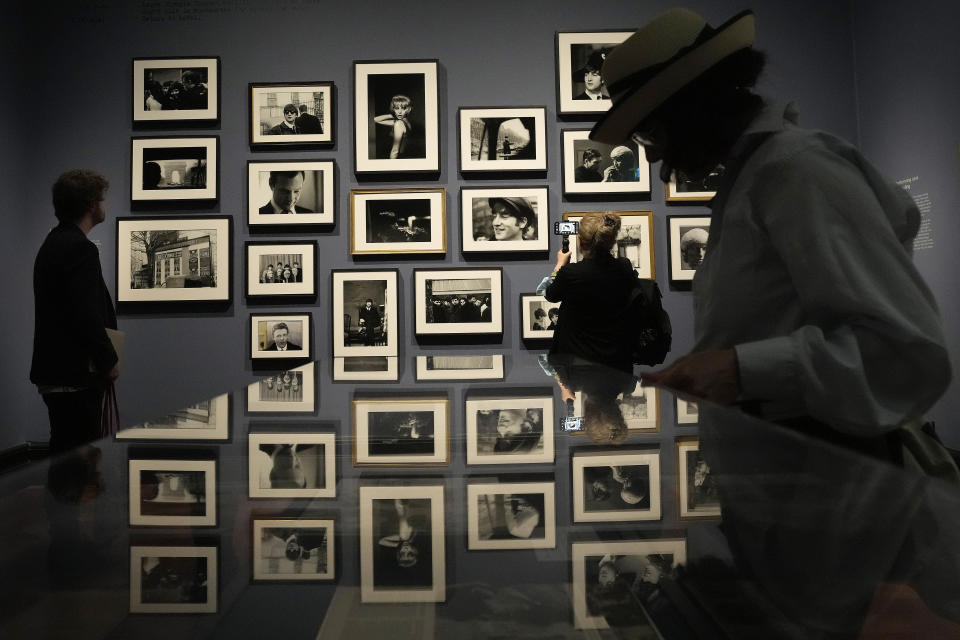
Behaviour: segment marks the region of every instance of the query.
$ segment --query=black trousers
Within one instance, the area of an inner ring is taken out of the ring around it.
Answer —
[[[60,392],[43,394],[43,399],[47,406],[51,430],[50,443],[51,453],[58,453],[71,450],[79,446],[101,438],[101,426],[104,391],[101,387],[70,392]]]

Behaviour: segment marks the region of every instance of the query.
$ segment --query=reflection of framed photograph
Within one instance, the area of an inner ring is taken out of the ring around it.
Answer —
[[[547,171],[546,120],[546,107],[476,108],[460,108],[459,113],[459,147],[461,172],[496,171],[506,172],[519,171]]]
[[[668,242],[670,261],[670,279],[672,283],[692,281],[698,267],[704,258],[709,234],[710,216],[690,216],[674,215],[667,216],[668,230]]]
[[[446,193],[444,188],[378,189],[351,189],[350,198],[351,254],[385,254],[446,253]]]
[[[373,271],[357,270],[332,270],[332,308],[333,357],[364,356],[398,356],[398,269]]]
[[[554,462],[554,417],[552,396],[534,396],[536,397],[468,398],[465,403],[466,412],[467,464],[495,464],[550,463]]]
[[[446,397],[427,398],[355,399],[352,405],[354,441],[353,457],[355,466],[410,466],[445,465],[449,463],[449,401]]]
[[[548,189],[544,187],[530,187],[514,188],[489,187],[485,188],[461,188],[461,213],[462,249],[464,253],[477,252],[508,252],[547,251],[549,246],[549,216]]]
[[[621,227],[618,233],[617,240],[611,252],[616,257],[625,257],[630,260],[639,277],[647,279],[653,279],[655,275],[655,268],[653,240],[653,211],[615,211],[621,217]],[[578,262],[581,258],[576,241],[570,241],[571,262]],[[583,217],[584,213],[565,213],[563,219],[580,222]]]
[[[694,437],[680,437],[676,439],[678,485],[677,492],[679,504],[678,512],[681,519],[709,518],[721,518],[721,506],[716,483],[708,464],[703,458],[700,452],[698,439]]]
[[[348,356],[332,358],[333,370],[333,381],[337,382],[344,381],[395,381],[399,380],[398,357],[394,356]]]
[[[589,130],[564,130],[562,134],[563,179],[564,195],[585,194],[595,195],[610,194],[649,194],[651,189],[650,170],[644,150],[632,141],[622,145],[612,145],[588,140]]]
[[[249,413],[314,413],[316,391],[315,387],[314,362],[296,368],[284,371],[261,379],[249,385],[247,389],[247,409]]]
[[[573,543],[572,548],[572,580],[574,623],[576,629],[609,629],[608,618],[634,630],[635,637],[659,637],[659,632],[651,623],[644,610],[647,603],[658,595],[658,586],[661,579],[672,576],[678,566],[686,563],[686,545],[683,539],[649,539],[633,541],[612,541]]]
[[[131,199],[133,203],[180,201],[212,201],[218,198],[218,136],[183,136],[158,138],[134,137],[131,142]]]
[[[417,335],[478,334],[502,334],[503,317],[502,306],[502,272],[501,268],[489,269],[459,268],[440,270],[414,269],[415,329]]]
[[[677,424],[698,424],[699,416],[698,406],[696,402],[684,400],[676,396],[676,414]]]
[[[553,303],[548,301],[542,296],[532,293],[520,294],[521,340],[548,340],[553,338],[554,332],[559,320],[560,303]]]
[[[556,55],[558,110],[558,115],[585,114],[599,114],[609,110],[611,103],[608,89],[604,84],[600,75],[600,70],[607,53],[631,35],[633,31],[599,31],[597,32],[558,32],[556,36]]]
[[[229,302],[231,293],[230,276],[231,225],[229,216],[198,217],[129,218],[121,217],[117,219],[117,303],[198,301]]]
[[[230,413],[229,394],[225,394],[194,404],[153,421],[146,422],[118,431],[115,438],[125,440],[227,440],[229,436]]]
[[[220,61],[219,57],[133,58],[133,124],[160,122],[181,124],[208,121],[212,124],[219,119],[220,89],[219,75]]]
[[[674,171],[669,182],[665,185],[666,191],[666,201],[672,203],[692,203],[696,204],[705,203],[715,197],[723,172],[723,167],[721,166],[710,172],[706,177],[699,180],[694,180],[679,170]]]
[[[621,450],[596,452],[591,450],[575,452],[572,463],[574,522],[605,522],[659,520],[661,516],[659,452],[653,451],[619,449]]]
[[[332,498],[336,496],[336,433],[250,433],[248,449],[249,463],[249,498]]]
[[[283,225],[314,225],[335,223],[336,186],[336,170],[334,160],[320,161],[272,161],[248,163],[248,223],[251,227]]]
[[[361,601],[365,603],[378,602],[444,602],[446,589],[445,568],[444,489],[442,485],[397,487],[359,487],[361,582]]]
[[[468,538],[468,550],[536,549],[553,549],[556,545],[554,482],[519,482],[515,483],[472,483],[467,486]]]
[[[355,143],[355,168],[357,173],[384,172],[439,172],[439,127],[438,62],[434,60],[409,60],[405,61],[354,61],[355,110],[354,115]]]
[[[334,143],[334,84],[330,82],[305,82],[301,83],[249,83],[250,125],[250,147],[292,146],[296,147],[328,145]]]
[[[634,390],[628,394],[621,393],[617,396],[616,402],[621,411],[628,429],[634,432],[629,435],[635,435],[639,433],[655,433],[660,431],[659,390],[655,386],[644,387],[638,379]],[[583,404],[582,393],[577,393],[574,402],[575,415],[583,416]]]
[[[250,314],[250,322],[251,358],[255,360],[260,359],[305,359],[312,356],[312,314]]]
[[[416,381],[431,380],[502,380],[504,376],[504,360],[502,354],[482,355],[461,355],[443,354],[445,355],[416,356]]]
[[[246,257],[246,297],[251,298],[258,298],[293,296],[302,297],[315,297],[317,293],[316,275],[317,271],[316,258],[317,247],[315,242],[288,241],[260,242],[249,241],[245,243]]]
[[[197,547],[177,546],[130,546],[130,613],[165,613],[182,614],[217,613],[218,579],[218,565],[217,548],[212,546]]]
[[[129,464],[130,526],[217,526],[216,464],[215,460],[162,460],[130,459]]]
[[[333,520],[299,519],[254,519],[253,523],[252,542],[252,552],[253,580],[258,581],[291,581],[302,582],[332,580],[335,576],[335,541]]]

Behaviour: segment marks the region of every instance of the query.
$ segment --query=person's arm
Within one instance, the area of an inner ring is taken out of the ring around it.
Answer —
[[[570,251],[564,252],[558,249],[557,256],[557,261],[552,273],[543,280],[537,289],[537,293],[544,296],[549,302],[562,302],[566,288],[566,279],[565,275],[562,271],[563,267],[570,263],[571,255]],[[545,282],[549,279],[549,283]]]
[[[374,117],[374,122],[381,125],[388,126],[393,126],[396,121],[395,117],[391,114],[385,114]]]
[[[76,321],[75,332],[76,338],[84,344],[96,370],[105,377],[115,379],[118,374],[118,357],[106,332],[107,320],[105,316],[105,306],[108,302],[103,299],[103,288],[99,262],[99,253],[92,243],[84,242],[78,251],[72,252],[65,267],[65,287],[68,297],[67,303]]]

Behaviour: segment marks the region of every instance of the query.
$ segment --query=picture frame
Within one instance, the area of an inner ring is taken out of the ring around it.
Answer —
[[[263,377],[249,385],[247,389],[247,413],[313,413],[315,409],[315,401],[316,393],[314,363],[310,363],[279,372],[274,375]]]
[[[551,482],[472,482],[467,485],[467,516],[468,550],[476,550],[554,549],[556,544],[555,484]]]
[[[132,58],[132,121],[134,125],[173,125],[204,124],[215,126],[220,117],[220,58],[215,56],[193,57],[150,57]]]
[[[192,614],[217,613],[219,584],[218,548],[214,546],[149,546],[131,545],[130,550],[130,613],[168,614]],[[166,573],[176,574],[182,579],[170,587],[158,577]]]
[[[219,136],[204,135],[170,137],[131,137],[131,206],[146,205],[153,203],[181,203],[208,204],[218,200],[219,170]]]
[[[331,271],[332,285],[331,321],[333,352],[334,358],[354,356],[398,356],[398,326],[399,304],[398,298],[399,272],[396,268],[380,270],[335,270]]]
[[[599,115],[610,109],[611,101],[601,78],[595,77],[593,81],[600,84],[601,93],[604,97],[598,100],[592,100],[586,95],[586,86],[584,82],[584,72],[588,63],[597,71],[608,51],[628,38],[634,31],[616,31],[608,30],[583,32],[568,31],[556,33],[557,107],[559,116],[584,115]]]
[[[668,215],[667,222],[670,274],[670,282],[675,286],[689,286],[693,279],[697,268],[705,255],[709,234],[710,216]]]
[[[502,268],[488,268],[414,269],[415,331],[417,335],[468,335],[502,334],[503,328],[502,283]],[[459,306],[467,311],[453,309],[453,298],[461,301]],[[435,307],[444,311],[434,310]]]
[[[355,171],[358,175],[380,173],[440,173],[440,155],[438,70],[439,64],[435,58],[422,60],[358,61],[353,62],[354,92],[354,127]]]
[[[693,401],[687,401],[675,395],[676,405],[676,420],[678,425],[697,424],[699,421],[699,411],[698,404]]]
[[[374,189],[351,189],[350,194],[350,251],[352,255],[424,254],[446,254],[446,191],[444,187],[430,188]]]
[[[332,378],[334,382],[357,381],[399,381],[399,358],[395,356],[348,356],[332,358],[333,373]]]
[[[248,497],[253,498],[303,498],[312,499],[336,497],[336,433],[276,432],[254,432],[248,434]]]
[[[480,354],[474,355],[446,354],[422,355],[416,356],[416,381],[437,380],[504,380],[504,354]]]
[[[212,527],[217,525],[216,460],[139,459],[135,458],[128,460],[129,526],[169,526]]]
[[[559,318],[560,302],[554,303],[547,301],[545,297],[534,293],[520,294],[520,334],[521,340],[552,340],[555,328]]]
[[[563,192],[565,196],[581,197],[590,196],[625,196],[634,199],[648,198],[651,191],[651,170],[642,146],[630,141],[620,145],[615,145],[589,140],[589,129],[562,130]]]
[[[459,133],[458,137],[459,163],[461,173],[488,172],[544,172],[548,171],[547,147],[546,108],[542,106],[512,107],[461,107],[458,111]]]
[[[661,520],[660,451],[645,449],[622,449],[603,451],[588,449],[574,452],[571,465],[573,494],[573,522],[628,522]]]
[[[712,475],[709,465],[700,454],[699,441],[697,437],[677,437],[675,441],[677,465],[677,489],[678,513],[681,520],[689,520],[721,517],[721,505],[715,478]]]
[[[169,216],[165,217],[119,217],[116,222],[117,235],[116,297],[118,305],[129,303],[200,302],[225,303],[231,301],[231,255],[232,239],[231,218],[227,216]]]
[[[616,242],[611,252],[616,257],[624,256],[628,258],[633,265],[638,277],[646,279],[655,279],[654,218],[653,211],[649,210],[642,211],[616,211],[621,220],[621,227],[618,233]],[[571,262],[580,262],[581,256],[575,238],[570,241]],[[580,222],[586,212],[570,212],[563,215],[563,220]]]
[[[250,314],[250,356],[252,360],[300,360],[312,358],[312,341],[312,313],[298,314]]]
[[[335,143],[336,88],[334,82],[324,81],[284,83],[248,83],[250,148],[254,150],[277,148],[306,148],[331,146]]]
[[[285,298],[289,297],[304,298],[315,298],[317,294],[317,245],[315,241],[248,241],[244,242],[245,252],[245,296],[250,299]],[[277,278],[277,267],[281,263],[284,267],[279,280]]]
[[[548,187],[544,186],[507,188],[493,187],[461,188],[460,195],[461,229],[461,249],[464,254],[481,253],[546,252],[549,248],[550,224]]]
[[[660,432],[661,426],[661,417],[659,409],[660,390],[655,386],[644,387],[638,379],[633,390],[630,394],[621,393],[617,396],[616,401],[622,413],[630,435],[637,435]],[[577,393],[574,402],[574,415],[583,416],[583,402],[582,393]]]
[[[465,404],[465,417],[467,457],[467,465],[527,464],[554,463],[554,426],[553,395],[532,395],[524,397],[467,397]]]
[[[352,400],[353,452],[353,466],[408,466],[412,467],[445,466],[450,463],[450,435],[449,398],[437,397],[360,398]]]
[[[359,491],[360,538],[361,603],[394,603],[443,602],[446,598],[444,498],[444,485],[426,485],[422,486],[360,486]]]
[[[230,394],[222,394],[210,399],[199,402],[157,419],[119,430],[115,435],[116,440],[172,440],[225,441],[229,439],[230,415]]]
[[[248,226],[253,230],[277,227],[285,229],[316,225],[332,225],[336,223],[337,184],[335,160],[287,161],[269,161],[248,161]],[[284,209],[293,212],[284,214]]]
[[[319,582],[333,580],[336,574],[336,544],[334,519],[303,519],[263,518],[252,520],[251,554],[252,578],[254,582]]]
[[[694,180],[681,171],[676,169],[670,176],[670,181],[665,184],[665,198],[667,203],[674,204],[706,204],[715,196],[723,174],[723,167],[719,166],[701,180]]]

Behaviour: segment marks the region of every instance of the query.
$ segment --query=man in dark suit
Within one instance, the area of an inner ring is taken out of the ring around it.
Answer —
[[[271,201],[262,206],[259,210],[260,215],[305,213],[313,213],[312,209],[300,206],[296,204],[300,198],[306,174],[302,171],[271,171],[268,181],[268,185],[272,192]]]
[[[268,351],[278,351],[282,352],[289,351],[300,351],[302,347],[288,340],[289,333],[289,329],[287,324],[283,322],[279,322],[274,325],[272,333],[273,335],[273,342],[263,350]]]
[[[30,379],[37,386],[48,408],[51,430],[50,449],[55,452],[64,451],[99,438],[101,434],[101,414],[105,388],[119,376],[118,356],[106,331],[117,327],[115,310],[102,276],[98,249],[86,236],[93,227],[105,220],[104,195],[109,184],[105,177],[90,171],[74,170],[61,175],[52,188],[53,204],[59,224],[48,234],[38,253],[34,267],[35,325],[33,354]]]
[[[372,299],[368,298],[359,312],[359,322],[364,340],[364,345],[369,346],[374,345],[375,331],[381,324],[382,320],[379,311],[374,305]]]
[[[283,120],[266,131],[267,135],[294,135],[299,133],[295,123],[298,113],[297,107],[290,102],[283,107]]]
[[[295,121],[295,126],[299,134],[323,134],[323,129],[322,124],[318,117],[309,113],[307,104],[299,104],[299,110],[300,114]]]

